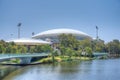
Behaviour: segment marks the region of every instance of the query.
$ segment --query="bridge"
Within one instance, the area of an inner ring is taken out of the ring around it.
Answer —
[[[34,57],[46,57],[50,54],[48,53],[35,53],[29,54],[31,53],[28,53],[24,54],[0,54],[0,61],[8,59],[17,58],[19,58],[21,60],[20,64],[27,64],[31,63],[31,59]]]

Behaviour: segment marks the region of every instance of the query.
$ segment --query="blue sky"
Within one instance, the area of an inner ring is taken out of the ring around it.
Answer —
[[[113,39],[117,39],[120,40],[120,0],[0,0],[0,39],[8,40],[9,39],[13,38],[17,38],[18,32],[17,24],[20,22],[22,23],[21,28],[21,37],[31,37],[32,32],[34,32],[36,34],[40,32],[45,31],[50,29],[61,28],[70,28],[82,31],[92,36],[92,37],[96,37],[96,31],[95,26],[97,25],[99,28],[99,37],[105,41],[107,42],[113,40]]]

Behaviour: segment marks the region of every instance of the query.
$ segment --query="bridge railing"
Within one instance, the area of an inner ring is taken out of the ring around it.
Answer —
[[[28,53],[24,54],[26,53],[18,54],[11,54],[7,53],[9,54],[0,54],[0,59],[9,58],[24,57],[31,57],[44,56],[48,56],[50,54],[48,53],[34,53],[30,54],[32,53]]]

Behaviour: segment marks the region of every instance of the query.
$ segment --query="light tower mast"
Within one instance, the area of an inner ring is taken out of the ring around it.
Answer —
[[[20,37],[20,31],[21,23],[18,23],[17,27],[18,25],[18,40]]]
[[[96,27],[96,40],[100,39],[99,38],[98,33],[98,29],[99,29],[97,25]]]

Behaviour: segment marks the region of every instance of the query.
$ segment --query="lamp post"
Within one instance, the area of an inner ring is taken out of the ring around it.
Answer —
[[[98,40],[99,39],[98,34],[98,27],[96,25],[96,39]]]
[[[17,27],[18,25],[18,40],[20,37],[20,31],[21,23],[18,23]]]
[[[36,33],[32,32],[32,36],[36,35],[34,34]]]

